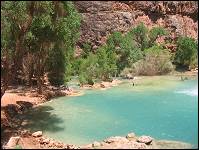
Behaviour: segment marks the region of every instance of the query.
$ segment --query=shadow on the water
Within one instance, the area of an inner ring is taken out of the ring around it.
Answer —
[[[51,110],[53,110],[53,108],[49,106],[39,106],[27,112],[25,116],[24,114],[22,117],[23,122],[24,122],[21,126],[22,128],[27,129],[31,129],[33,131],[39,131],[37,130],[45,131],[49,131],[54,132],[59,131],[65,129],[59,126],[59,124],[63,122],[57,115],[51,113]]]
[[[46,131],[55,132],[60,131],[65,129],[62,127],[60,127],[60,123],[64,122],[57,115],[50,113],[53,109],[52,107],[48,106],[38,106],[34,108],[33,109],[33,104],[28,102],[19,101],[17,104],[10,104],[1,108],[1,112],[2,111],[6,112],[4,113],[6,117],[0,119],[4,122],[1,125],[1,140],[3,137],[3,141],[1,142],[2,145],[2,142],[7,142],[11,136],[16,135],[25,129],[28,129],[32,131],[32,132],[41,130],[45,132]]]

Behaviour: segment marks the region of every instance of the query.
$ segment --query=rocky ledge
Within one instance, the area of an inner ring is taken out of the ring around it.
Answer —
[[[18,145],[19,145],[23,148],[41,148],[41,149],[45,148],[49,148],[70,149],[185,149],[192,148],[192,144],[176,141],[160,140],[156,140],[153,138],[145,135],[137,137],[134,133],[130,133],[125,137],[118,136],[110,137],[106,139],[101,142],[94,141],[93,143],[86,145],[81,146],[77,146],[72,144],[65,144],[61,142],[58,142],[52,139],[45,137],[42,135],[42,131],[38,131],[31,134],[29,131],[27,131],[22,133],[20,137],[11,137],[8,143],[4,147],[5,149],[10,148],[15,148],[17,144]],[[26,144],[24,144],[24,138],[30,137],[29,138],[28,143],[34,143],[34,147],[31,147]]]

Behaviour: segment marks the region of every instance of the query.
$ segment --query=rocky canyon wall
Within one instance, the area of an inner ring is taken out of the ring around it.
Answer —
[[[81,35],[78,43],[79,47],[82,47],[82,43],[89,42],[92,44],[92,48],[95,49],[99,46],[106,42],[107,36],[115,31],[127,32],[129,30],[133,27],[142,22],[149,28],[156,26],[162,26],[166,28],[171,32],[169,36],[172,40],[181,35],[185,35],[194,39],[198,39],[198,1],[74,1],[75,6],[82,16]]]

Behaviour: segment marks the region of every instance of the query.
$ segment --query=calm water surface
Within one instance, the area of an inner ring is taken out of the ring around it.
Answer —
[[[33,130],[40,130],[44,131],[44,134],[50,137],[67,143],[71,143],[79,145],[86,144],[96,141],[100,141],[111,136],[124,136],[128,133],[133,132],[139,135],[149,135],[157,139],[175,140],[187,142],[192,144],[197,148],[198,146],[198,79],[182,81],[169,78],[163,78],[152,81],[149,77],[147,81],[143,80],[144,84],[140,83],[135,86],[128,83],[121,84],[120,86],[111,88],[106,90],[90,90],[84,91],[85,95],[77,97],[61,97],[44,104],[39,108],[31,112],[28,117],[32,119],[32,123],[29,127]]]

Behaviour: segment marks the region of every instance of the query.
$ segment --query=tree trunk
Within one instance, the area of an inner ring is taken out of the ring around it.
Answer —
[[[37,76],[37,79],[38,91],[39,94],[42,94],[42,81],[40,77],[41,76]]]
[[[16,84],[17,82],[17,78],[18,74],[17,71],[21,69],[22,63],[22,58],[24,54],[23,45],[26,32],[28,32],[28,31],[30,28],[33,18],[34,8],[35,2],[33,2],[35,1],[31,2],[31,4],[29,8],[29,17],[26,23],[25,21],[22,27],[20,24],[18,24],[20,32],[19,30],[19,32],[16,40],[15,51],[14,59],[14,63],[12,67],[12,78],[14,83]]]
[[[5,92],[8,87],[9,81],[9,59],[8,52],[6,49],[6,56],[4,58],[6,59],[1,62],[2,63],[1,66],[1,71],[3,71],[3,74],[1,74],[1,99],[2,97],[3,96]]]

